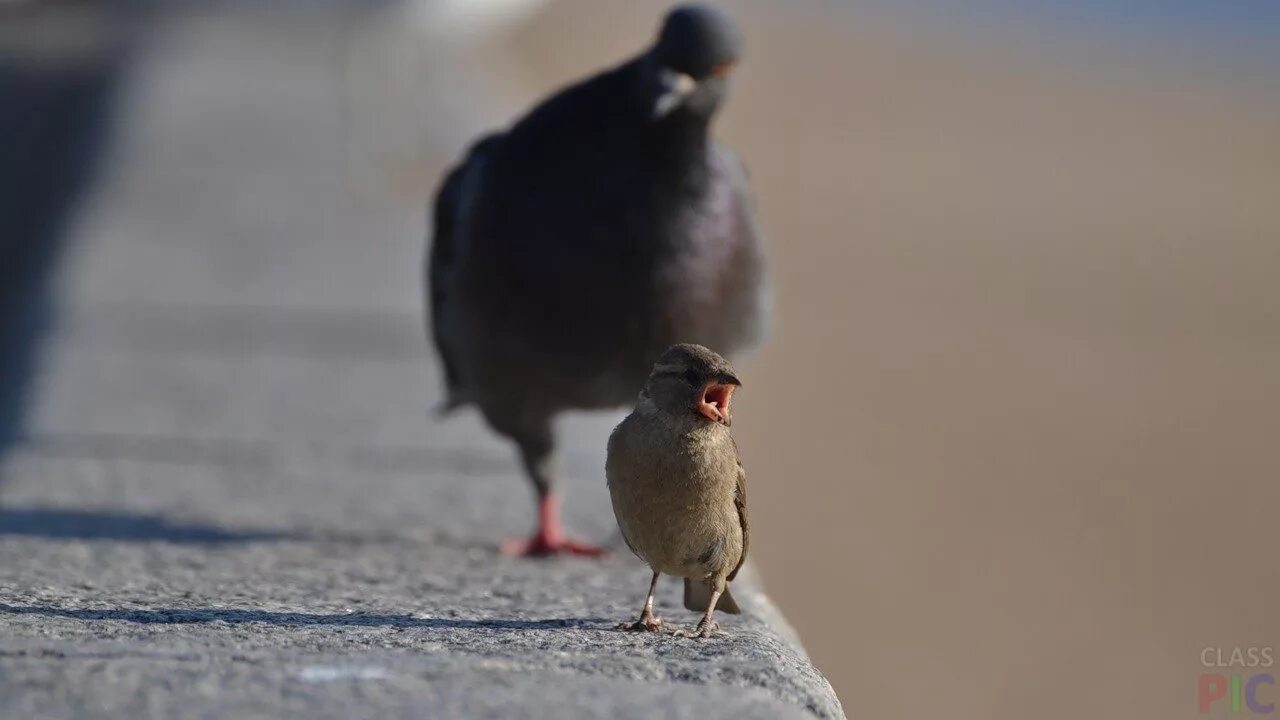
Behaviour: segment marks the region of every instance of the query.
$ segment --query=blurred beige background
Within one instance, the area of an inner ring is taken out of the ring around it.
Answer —
[[[719,133],[748,163],[770,242],[778,311],[771,343],[748,363],[736,429],[748,463],[756,556],[773,593],[836,688],[850,717],[1046,718],[1198,716],[1196,693],[1202,647],[1280,646],[1277,510],[1280,500],[1280,100],[1257,83],[1163,54],[1162,48],[1109,44],[1049,49],[1015,28],[955,30],[863,8],[823,9],[760,3],[729,3],[744,25],[749,47]],[[665,3],[552,2],[504,42],[515,60],[506,78],[526,102],[648,43]]]

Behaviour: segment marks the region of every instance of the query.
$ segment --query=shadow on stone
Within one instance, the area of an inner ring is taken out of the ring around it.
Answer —
[[[120,512],[72,510],[37,508],[20,508],[16,509],[0,509],[0,537],[19,536],[71,539],[134,541],[157,541],[212,544],[291,539],[291,534],[272,532],[244,532],[197,524],[174,523],[160,516]]]
[[[38,606],[17,606],[0,603],[0,613],[15,615],[36,615],[90,621],[124,621],[145,624],[189,624],[219,622],[232,624],[261,623],[285,626],[342,626],[365,627],[382,626],[429,629],[465,629],[507,631],[559,630],[573,628],[600,628],[610,624],[609,620],[602,618],[530,619],[489,619],[425,618],[399,614],[379,614],[357,613],[324,614],[232,609],[186,609],[168,608],[141,610],[115,609],[73,609]]]

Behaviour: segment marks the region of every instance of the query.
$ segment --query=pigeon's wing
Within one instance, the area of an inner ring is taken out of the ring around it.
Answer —
[[[465,189],[467,177],[502,138],[501,134],[494,133],[483,138],[472,146],[464,160],[449,171],[435,196],[432,209],[433,232],[425,274],[432,337],[443,366],[446,386],[449,396],[444,409],[449,409],[459,404],[459,380],[456,361],[450,351],[450,342],[443,317],[449,300],[450,279],[454,271],[459,249],[465,238],[458,237],[455,231],[459,220],[466,207]]]
[[[741,161],[724,145],[716,143],[717,173],[729,187],[731,206],[730,211],[729,238],[734,251],[724,269],[724,294],[731,326],[732,352],[749,349],[759,344],[765,334],[769,321],[770,292],[768,287],[763,237],[756,222],[755,211],[756,202],[749,183],[747,171]]]
[[[715,147],[723,171],[733,187],[736,200],[743,205],[742,211],[753,216],[756,206],[756,201],[749,184],[750,174],[744,162],[730,149],[722,143],[717,142]]]
[[[746,476],[745,471],[739,459],[737,467],[737,478],[734,499],[734,503],[738,514],[742,535],[742,552],[738,564],[731,573],[727,576],[727,580],[733,580],[746,560],[749,544],[749,525],[746,494]],[[735,454],[737,448],[735,442]]]

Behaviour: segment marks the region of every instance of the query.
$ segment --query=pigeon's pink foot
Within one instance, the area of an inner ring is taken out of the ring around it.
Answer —
[[[600,557],[608,553],[604,549],[585,543],[565,538],[561,538],[557,540],[548,539],[539,533],[526,540],[510,539],[503,542],[501,548],[503,554],[516,557],[544,557],[561,554],[589,557]]]
[[[549,495],[539,500],[539,529],[534,535],[525,540],[515,539],[504,541],[500,549],[503,554],[516,557],[544,557],[562,554],[587,557],[600,557],[608,553],[604,549],[566,537],[560,518],[558,497]]]

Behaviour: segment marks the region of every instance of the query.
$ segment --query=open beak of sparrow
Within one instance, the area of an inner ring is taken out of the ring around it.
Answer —
[[[722,423],[727,427],[731,425],[732,420],[730,411],[731,397],[735,389],[741,386],[741,382],[733,375],[729,373],[720,373],[705,384],[700,394],[697,409],[699,413],[711,421]]]

